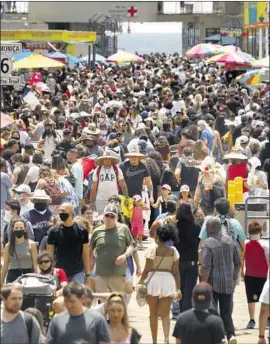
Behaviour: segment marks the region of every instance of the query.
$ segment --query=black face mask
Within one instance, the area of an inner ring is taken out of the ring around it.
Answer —
[[[38,211],[43,211],[47,209],[47,205],[46,203],[38,202],[36,203],[34,203],[34,208]]]
[[[19,231],[14,231],[14,233],[15,237],[20,238],[22,238],[24,235],[25,231],[23,230],[17,230]]]
[[[40,268],[41,272],[45,274],[46,274],[50,272],[51,272],[52,268],[52,265],[50,265],[51,266],[47,269],[44,269]]]
[[[69,214],[67,213],[59,213],[59,216],[62,222],[63,220],[64,222],[69,218]]]
[[[175,213],[176,211],[176,207],[177,207],[175,203],[169,202],[168,202],[166,207],[168,212],[171,213]]]

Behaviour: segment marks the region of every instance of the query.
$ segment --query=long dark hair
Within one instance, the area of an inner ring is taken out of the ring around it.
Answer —
[[[179,207],[177,211],[176,216],[177,224],[184,221],[187,222],[194,223],[195,221],[192,209],[191,204],[186,202],[183,202]],[[180,228],[177,225],[178,229]]]
[[[24,239],[27,240],[28,238],[28,233],[26,229],[26,223],[24,219],[22,218],[16,218],[16,219],[12,221],[11,226],[10,236],[9,241],[9,255],[12,256],[14,255],[15,247],[15,237],[16,239],[14,232],[14,227],[17,222],[19,222],[23,223],[25,228]]]
[[[161,172],[162,175],[162,171],[163,172],[165,168],[162,162],[162,158],[160,153],[154,150],[153,150],[148,153],[148,157],[154,160],[157,164]]]
[[[147,159],[146,157],[145,163],[149,170],[151,177],[152,180],[156,182],[154,183],[157,185],[159,185],[160,180],[161,176],[161,171],[159,166],[156,160],[153,159],[148,157]]]

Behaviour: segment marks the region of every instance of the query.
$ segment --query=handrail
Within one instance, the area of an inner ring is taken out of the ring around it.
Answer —
[[[245,201],[244,206],[245,204],[244,211],[245,209],[244,227],[244,231],[247,237],[247,234],[248,220],[253,219],[264,219],[269,220],[269,214],[268,214],[265,216],[248,216],[248,205],[251,204],[255,204],[253,203],[249,203],[247,202],[251,199],[261,199],[270,200],[270,196],[250,196],[246,198]],[[258,204],[265,204],[265,203],[255,203]],[[266,203],[266,205],[270,203],[267,203]]]

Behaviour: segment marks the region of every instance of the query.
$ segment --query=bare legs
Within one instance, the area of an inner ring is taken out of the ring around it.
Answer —
[[[172,297],[167,297],[161,298],[148,295],[147,298],[150,314],[150,325],[153,344],[157,344],[158,328],[158,316],[160,315],[162,321],[165,343],[169,343],[170,320],[170,310],[172,301]]]
[[[248,303],[248,308],[250,320],[253,319],[254,321],[255,317],[255,303]]]
[[[149,307],[150,317],[150,325],[152,338],[153,344],[157,344],[158,325],[158,308],[159,298],[157,297],[152,296],[148,295],[147,298],[147,302]]]
[[[159,299],[159,314],[162,320],[163,331],[164,335],[165,343],[169,343],[170,322],[170,310],[172,302],[172,298],[170,297],[163,298]]]

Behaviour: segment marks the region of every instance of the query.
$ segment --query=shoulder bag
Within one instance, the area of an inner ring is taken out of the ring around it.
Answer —
[[[137,291],[136,299],[139,306],[141,307],[145,305],[146,304],[147,290],[147,286],[150,281],[154,275],[164,258],[164,255],[160,260],[156,267],[156,268],[152,273],[148,280],[141,285]]]

